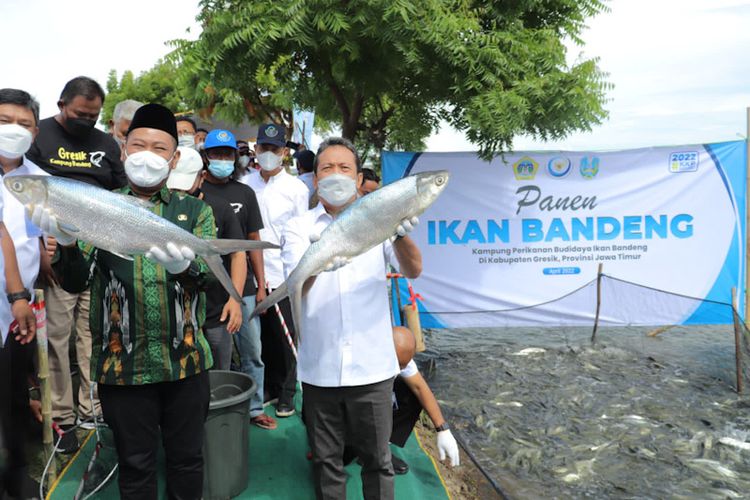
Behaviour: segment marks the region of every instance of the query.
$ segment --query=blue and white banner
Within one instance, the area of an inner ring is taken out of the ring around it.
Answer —
[[[740,304],[744,304],[746,142],[738,141],[714,144],[661,147],[611,152],[512,152],[486,163],[472,153],[382,153],[383,181],[389,183],[404,176],[429,170],[449,170],[452,176],[445,192],[423,215],[414,235],[423,253],[424,270],[413,286],[423,298],[421,305],[423,327],[464,327],[514,325],[591,325],[595,314],[597,266],[602,262],[604,274],[642,287],[612,280],[602,288],[601,321],[604,325],[716,324],[732,322],[731,309],[716,303],[731,304],[731,288],[737,288]],[[672,292],[659,295],[648,289]]]
[[[292,142],[304,145],[305,149],[313,149],[312,142],[312,137],[314,125],[314,111],[308,110],[303,110],[295,108],[293,111],[293,127]]]

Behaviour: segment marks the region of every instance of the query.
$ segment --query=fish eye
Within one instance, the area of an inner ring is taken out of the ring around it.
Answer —
[[[437,176],[435,180],[435,184],[438,186],[440,186],[445,183],[445,179],[444,176]]]
[[[23,184],[19,181],[15,181],[11,184],[11,188],[13,191],[20,192],[23,190]]]

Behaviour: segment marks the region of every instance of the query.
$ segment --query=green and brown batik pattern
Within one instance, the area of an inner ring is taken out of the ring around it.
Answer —
[[[95,261],[92,271],[90,324],[93,340],[93,351],[91,361],[92,379],[105,384],[136,385],[179,380],[208,369],[213,363],[209,346],[202,332],[202,326],[205,319],[205,290],[208,279],[214,279],[202,258],[195,259],[201,268],[198,278],[191,278],[184,274],[177,276],[167,273],[163,267],[142,256],[136,256],[130,261],[81,243],[80,247],[89,269]],[[215,223],[210,207],[196,198],[171,192],[165,188],[150,198],[154,205],[152,211],[201,238],[215,238]],[[119,192],[133,194],[128,187]]]

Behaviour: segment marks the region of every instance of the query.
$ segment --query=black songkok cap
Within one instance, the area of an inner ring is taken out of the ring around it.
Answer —
[[[164,131],[174,137],[177,142],[178,138],[176,124],[176,120],[173,113],[167,108],[159,104],[152,103],[141,106],[135,113],[128,129],[128,134],[135,129],[140,128],[150,128]]]

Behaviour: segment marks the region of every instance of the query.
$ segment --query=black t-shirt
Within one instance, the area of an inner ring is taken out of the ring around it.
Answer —
[[[217,238],[228,239],[244,239],[247,237],[242,232],[238,219],[229,203],[218,197],[204,193],[203,201],[207,203],[212,209],[216,224],[217,234]],[[224,287],[220,283],[216,282],[210,286],[206,292],[206,318],[204,324],[205,328],[214,328],[221,325],[220,319],[222,310],[228,299],[229,295]],[[231,275],[231,255],[224,255],[222,258],[226,271]],[[252,280],[252,277],[248,276]]]
[[[202,185],[201,190],[210,196],[218,197],[229,203],[232,207],[238,219],[242,231],[246,238],[249,233],[260,231],[263,227],[262,218],[254,191],[248,186],[233,180],[223,184],[212,184],[205,180]],[[243,296],[251,296],[256,294],[256,285],[254,280],[254,276],[250,262],[248,260],[248,276],[245,283],[245,288],[243,292]]]
[[[79,138],[68,133],[52,116],[39,122],[39,134],[26,155],[30,160],[52,175],[75,179],[110,190],[122,187],[128,183],[120,157],[120,148],[111,136],[95,128],[84,138]]]

